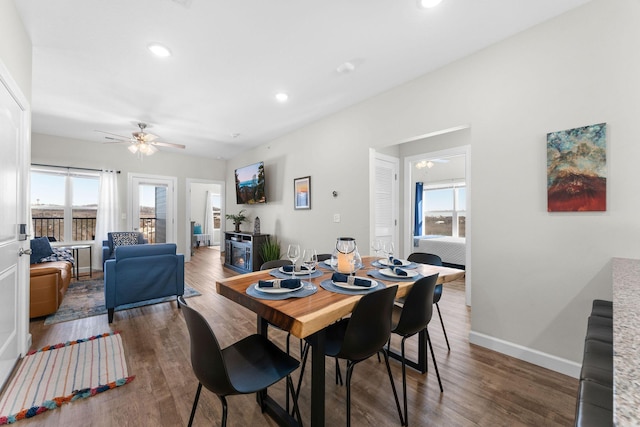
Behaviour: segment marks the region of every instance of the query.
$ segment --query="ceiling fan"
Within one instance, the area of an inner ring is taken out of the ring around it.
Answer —
[[[158,136],[145,132],[147,124],[141,122],[137,124],[141,131],[132,132],[132,137],[124,136],[104,131],[96,131],[114,136],[105,136],[105,138],[109,140],[105,143],[128,143],[131,144],[127,147],[132,153],[140,155],[151,155],[158,151],[158,147],[168,147],[184,149],[185,145],[180,144],[157,141]]]

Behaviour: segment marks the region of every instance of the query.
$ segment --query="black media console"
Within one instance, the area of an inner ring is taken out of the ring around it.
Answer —
[[[263,262],[260,253],[260,248],[268,238],[269,234],[257,234],[238,232],[225,232],[225,266],[241,273],[246,273],[259,270]]]

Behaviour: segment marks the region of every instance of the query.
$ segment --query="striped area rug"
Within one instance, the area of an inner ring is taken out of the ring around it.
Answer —
[[[14,377],[6,387],[0,403],[0,425],[13,423],[21,419],[32,417],[45,411],[59,407],[64,403],[92,396],[96,394],[131,382],[135,377],[128,375],[121,337],[118,332],[110,332],[100,335],[46,347],[28,354],[21,361]]]

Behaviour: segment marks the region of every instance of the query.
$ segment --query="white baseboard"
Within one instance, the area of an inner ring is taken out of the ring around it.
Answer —
[[[545,353],[516,344],[483,334],[471,331],[469,334],[469,339],[470,343],[484,347],[494,351],[508,355],[516,358],[575,378],[579,378],[581,368],[580,364],[575,362]]]

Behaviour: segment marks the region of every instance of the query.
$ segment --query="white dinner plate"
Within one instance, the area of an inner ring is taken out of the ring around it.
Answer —
[[[304,269],[305,270],[293,271],[294,276],[295,275],[307,275],[308,277],[309,273],[308,270]],[[283,267],[280,267],[279,270],[281,273],[290,275],[293,273],[290,271],[285,271]],[[311,272],[311,273],[315,272],[315,267]]]
[[[400,265],[395,265],[388,260],[383,258],[383,259],[378,260],[379,264],[392,267],[405,267],[411,264],[411,262],[406,260],[399,260],[403,263]]]
[[[332,263],[332,259],[328,259],[322,262],[326,265],[326,266],[331,267],[335,266],[337,264],[337,260]]]
[[[413,270],[403,270],[408,274],[404,275],[401,275],[397,274],[390,268],[385,268],[387,269],[383,269],[379,270],[379,273],[385,276],[393,278],[409,278],[417,276],[419,274],[417,271]]]
[[[293,292],[298,290],[302,288],[303,286],[302,281],[300,285],[300,286],[296,288],[291,289],[287,288],[263,288],[259,286],[259,283],[256,283],[254,286],[257,291],[267,293],[271,293],[276,294]]]
[[[343,282],[338,282],[332,281],[333,284],[338,287],[351,290],[365,290],[374,288],[379,284],[374,280],[362,277],[358,277],[359,279],[366,280],[371,282],[371,286],[367,287],[355,285],[353,285]]]

